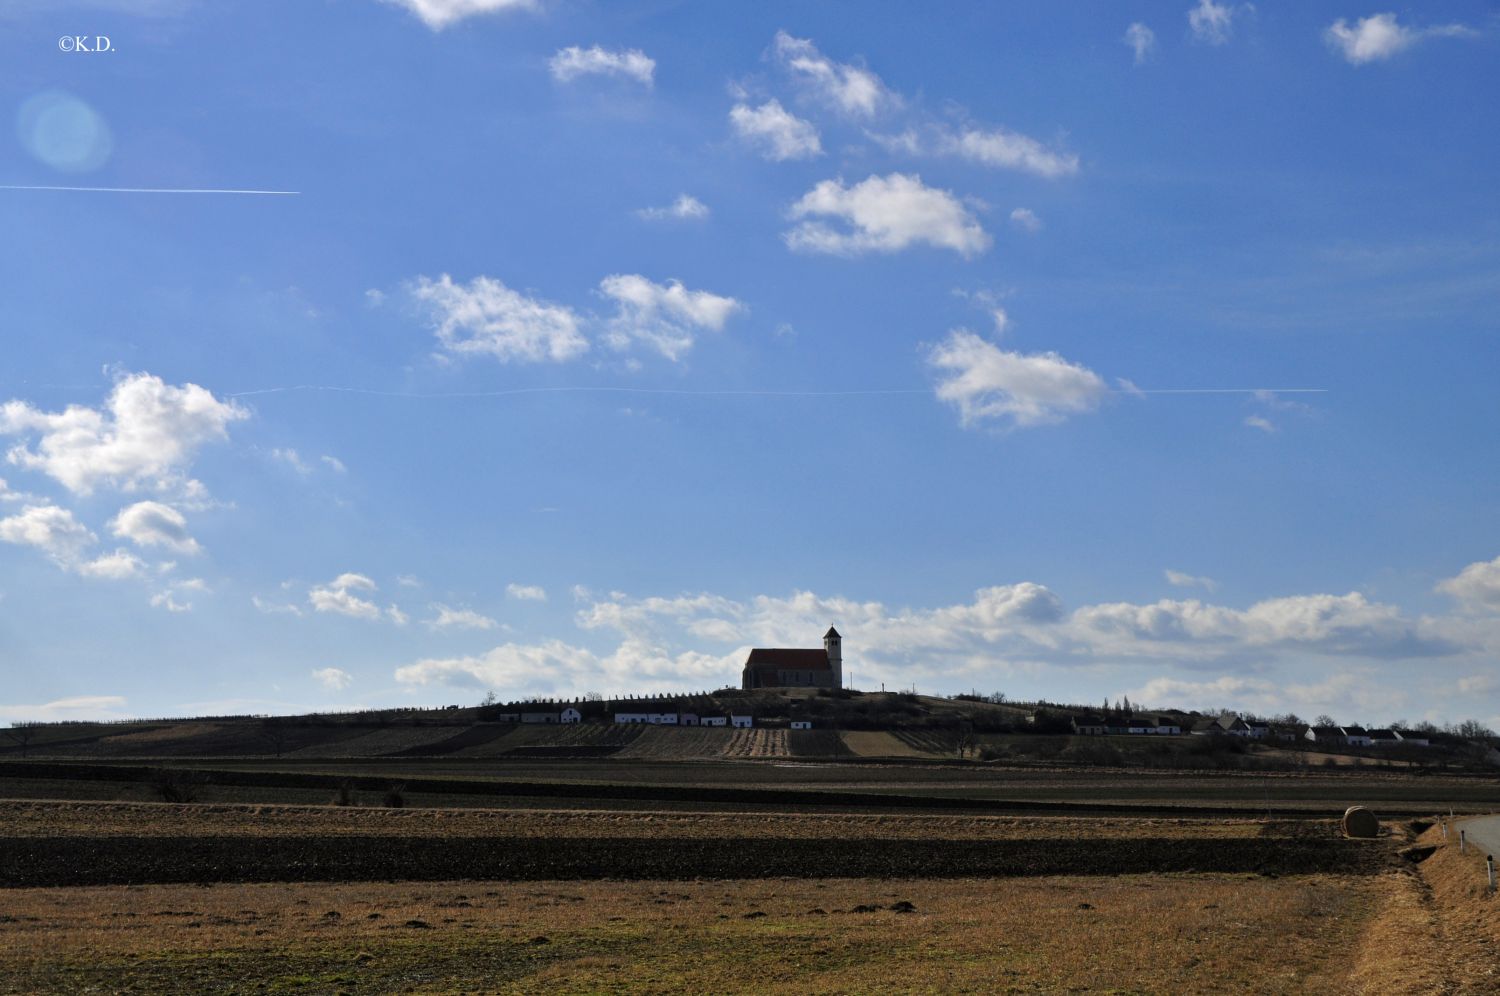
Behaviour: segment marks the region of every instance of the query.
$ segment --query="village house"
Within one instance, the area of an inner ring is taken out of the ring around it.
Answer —
[[[777,687],[820,687],[839,688],[843,687],[842,676],[841,635],[831,626],[825,635],[823,649],[757,648],[751,650],[742,671],[742,689],[747,690]]]
[[[1169,735],[1174,736],[1181,735],[1182,731],[1180,724],[1174,719],[1170,717],[1157,717],[1155,731],[1159,735]]]
[[[614,722],[618,724],[648,724],[650,721],[650,713],[616,712],[614,715]]]
[[[1252,736],[1251,726],[1238,716],[1232,713],[1224,713],[1219,716],[1203,720],[1196,724],[1191,732],[1195,735],[1216,735],[1249,738]]]
[[[1396,728],[1393,731],[1402,744],[1425,747],[1430,746],[1430,739],[1424,734],[1418,733],[1413,731]]]
[[[679,714],[679,725],[686,726],[693,726],[695,727],[700,725],[700,718],[697,714],[688,712],[683,712]]]
[[[1388,747],[1400,745],[1401,741],[1394,731],[1389,729],[1382,729],[1378,730],[1369,730],[1369,736],[1372,746],[1377,747]]]
[[[558,724],[560,721],[560,713],[554,712],[522,712],[520,721],[524,724]]]
[[[1368,747],[1373,746],[1373,741],[1367,730],[1361,727],[1352,726],[1340,728],[1344,743],[1350,746],[1361,747]]]
[[[570,706],[561,711],[560,718],[560,722],[564,724],[573,724],[580,723],[582,719],[582,713],[575,707]]]
[[[1315,743],[1330,744],[1344,744],[1344,735],[1341,728],[1329,726],[1310,726],[1303,735],[1305,739]]]
[[[1108,731],[1107,725],[1102,718],[1090,715],[1074,715],[1071,720],[1073,732],[1079,735],[1105,735]]]
[[[702,716],[699,721],[701,726],[708,727],[726,727],[728,721],[726,716]]]
[[[1127,735],[1155,735],[1157,726],[1155,719],[1143,717],[1132,717],[1125,721]]]
[[[753,716],[746,714],[730,714],[730,724],[733,728],[740,729],[752,728],[754,724]]]
[[[811,721],[803,720],[795,720],[790,723],[790,728],[793,730],[809,730],[813,727]]]

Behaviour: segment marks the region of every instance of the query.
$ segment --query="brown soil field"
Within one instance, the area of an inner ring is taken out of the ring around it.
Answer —
[[[726,882],[486,882],[130,887],[10,890],[0,923],[0,992],[388,992],[870,992],[1351,993],[1388,991],[1359,985],[1361,939],[1392,885],[1384,877],[1196,875],[1149,874],[1111,878],[766,880]]]
[[[288,753],[290,758],[319,758],[374,757],[392,755],[411,748],[441,742],[469,728],[456,726],[433,726],[429,727],[394,727],[372,730],[348,739],[316,744]]]
[[[0,801],[0,837],[216,836],[303,837],[344,836],[421,836],[577,838],[600,837],[653,839],[705,838],[978,840],[1073,839],[1102,840],[1145,837],[1167,839],[1331,839],[1338,833],[1336,820],[1267,821],[1238,819],[1100,818],[857,814],[677,812],[631,812],[579,810],[403,809],[323,806],[221,805],[149,803],[67,803],[32,801]]]
[[[790,749],[788,743],[787,730],[757,729],[742,729],[732,731],[731,739],[724,752],[724,756],[732,758],[777,758],[790,756]]]
[[[842,735],[845,745],[855,755],[863,757],[927,757],[926,753],[918,750],[889,732],[879,731],[844,731]]]
[[[858,877],[1027,876],[1064,873],[1121,874],[1157,871],[1253,871],[1267,874],[1376,873],[1395,861],[1390,841],[1349,842],[1333,837],[1329,823],[1161,820],[1115,821],[853,816],[756,815],[460,810],[396,810],[302,807],[11,803],[0,810],[0,887],[176,882],[426,880],[468,877],[495,879]]]

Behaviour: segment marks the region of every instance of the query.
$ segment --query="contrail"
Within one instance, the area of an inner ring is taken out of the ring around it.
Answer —
[[[300,191],[249,189],[163,188],[135,188],[27,185],[0,185],[0,190],[29,191],[60,191],[83,192],[178,194],[218,194],[288,196],[299,195]]]
[[[323,392],[358,394],[381,397],[421,399],[452,399],[504,397],[537,394],[584,393],[611,393],[703,397],[833,397],[931,395],[931,388],[887,389],[859,389],[826,391],[757,389],[739,390],[696,390],[598,386],[533,387],[490,391],[458,392],[410,392],[323,385],[292,385],[234,392],[225,396],[234,398],[298,392]],[[1125,394],[1262,394],[1327,393],[1326,388],[1188,388],[1184,389],[1114,389],[1108,393]]]

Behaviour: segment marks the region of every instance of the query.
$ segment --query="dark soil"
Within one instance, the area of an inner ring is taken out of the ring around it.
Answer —
[[[1174,872],[1251,872],[1263,874],[1363,873],[1387,866],[1389,849],[1378,844],[1332,839],[1127,839],[1100,841],[1049,839],[999,841],[879,839],[848,842],[836,840],[579,838],[569,839],[482,837],[152,837],[0,838],[0,887],[42,887],[121,884],[297,881],[643,879],[822,877],[913,878],[1074,874],[1097,875]]]

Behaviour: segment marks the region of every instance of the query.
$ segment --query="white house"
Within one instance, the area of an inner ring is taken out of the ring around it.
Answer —
[[[789,727],[793,730],[808,730],[812,729],[812,725],[811,721],[802,720],[798,721],[792,721]]]
[[[730,714],[730,719],[731,725],[735,728],[753,728],[753,716],[747,715]]]
[[[1395,729],[1393,731],[1400,742],[1406,744],[1425,747],[1430,746],[1430,740],[1424,735],[1407,730]]]
[[[1180,724],[1169,717],[1157,717],[1156,722],[1155,733],[1159,735],[1170,735],[1174,736],[1181,735],[1182,731]]]
[[[700,725],[706,727],[727,727],[727,718],[723,716],[701,716],[699,720]]]
[[[696,714],[687,712],[679,713],[679,725],[686,726],[700,726],[700,717]]]
[[[634,713],[616,712],[614,715],[614,722],[618,724],[646,724],[650,722],[650,714],[644,713]]]
[[[653,725],[678,725],[678,714],[674,712],[672,713],[653,713],[649,715],[649,722]]]
[[[569,706],[562,711],[560,715],[560,722],[564,724],[575,724],[581,722],[581,713],[577,708]]]
[[[1341,731],[1345,741],[1349,746],[1366,747],[1373,746],[1373,740],[1366,729],[1359,727],[1342,727]]]
[[[522,712],[520,721],[524,724],[556,724],[560,722],[560,714],[553,712],[540,713],[534,712]]]

